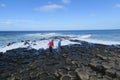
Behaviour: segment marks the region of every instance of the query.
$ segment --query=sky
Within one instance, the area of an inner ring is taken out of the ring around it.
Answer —
[[[0,0],[0,31],[26,31],[26,30],[30,31],[37,30],[37,31],[44,30],[91,30],[110,29],[120,29],[120,0]]]

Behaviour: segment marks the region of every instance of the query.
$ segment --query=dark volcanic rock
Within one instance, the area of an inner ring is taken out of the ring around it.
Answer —
[[[70,41],[76,42],[80,42],[81,44],[82,45],[76,44],[72,45],[62,46],[61,52],[56,52],[56,49],[52,51],[54,52],[52,53],[51,54],[47,48],[46,50],[42,49],[37,50],[30,48],[21,48],[10,50],[4,53],[0,53],[0,80],[119,80],[120,78],[120,47],[116,46],[118,47],[112,45],[110,46],[98,44],[94,44],[83,41],[76,40],[72,40]],[[25,44],[28,45],[29,41],[25,41]],[[58,39],[59,37],[55,36],[57,37],[53,37]]]
[[[2,51],[1,53],[0,51],[0,58],[3,54]]]

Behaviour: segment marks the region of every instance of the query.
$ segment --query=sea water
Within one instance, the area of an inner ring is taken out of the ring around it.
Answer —
[[[80,40],[89,42],[94,43],[104,44],[109,45],[120,45],[120,31],[119,29],[117,30],[71,30],[55,31],[0,31],[0,52],[4,52],[11,49],[22,47],[26,47],[31,46],[33,48],[37,49],[44,48],[44,49],[48,48],[48,45],[47,45],[50,39],[57,37],[63,38],[62,43],[62,45],[79,44],[81,44],[76,42],[71,42],[70,39],[75,40]],[[54,39],[54,44],[55,42],[54,48],[58,47],[57,46],[58,39]],[[29,40],[29,43],[32,45],[24,45],[24,42],[21,41],[27,41],[25,40]],[[8,46],[7,47],[8,43],[13,43],[12,45]]]

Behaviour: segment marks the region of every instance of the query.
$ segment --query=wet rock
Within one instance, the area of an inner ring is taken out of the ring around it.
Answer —
[[[59,62],[53,59],[54,60],[51,60],[45,63],[47,66],[53,66],[59,64]]]
[[[118,67],[118,65],[115,67],[113,68],[117,71],[120,71],[120,63]]]
[[[65,75],[61,77],[60,80],[71,80],[71,77],[67,76],[69,75]]]
[[[65,58],[69,57],[68,56],[68,54],[63,54],[62,56]]]
[[[12,43],[8,43],[7,46],[9,46],[15,43],[16,42],[10,42]]]
[[[91,75],[89,80],[98,80],[97,77],[97,75]]]
[[[76,67],[75,72],[79,72],[83,70],[82,68],[77,68]]]
[[[89,80],[98,80],[97,77],[98,76],[92,75],[91,75]]]
[[[97,78],[101,79],[102,77],[103,79],[103,74],[101,73],[97,73]]]
[[[109,70],[105,70],[107,71],[105,72],[107,76],[114,78],[116,77],[116,70],[112,69],[107,69]]]
[[[88,71],[88,74],[91,76],[89,77],[93,76],[96,77],[97,75],[95,71]]]
[[[38,75],[40,79],[41,80],[45,80],[45,79],[48,75],[49,74],[42,72],[44,73],[42,73]],[[34,77],[34,76],[33,75],[33,77]]]
[[[86,42],[79,41],[81,42],[81,45],[76,45],[78,44],[72,45],[62,46],[62,50],[60,54],[58,57],[56,50],[55,48],[53,55],[52,53],[51,55],[48,49],[45,50],[43,49],[36,50],[31,48],[32,49],[25,48],[21,48],[10,50],[9,50],[3,54],[4,53],[0,53],[0,80],[43,80],[119,80],[120,78],[120,61],[119,57],[120,49],[115,47],[116,46],[111,46],[95,44],[91,44]],[[34,43],[33,41],[32,43],[29,41],[25,41],[27,42],[31,45],[35,44]],[[59,56],[60,56],[61,59],[59,59]],[[27,44],[26,44],[26,45],[30,46]]]
[[[2,51],[1,53],[0,51],[0,58],[3,54]]]
[[[58,73],[63,76],[64,75],[68,74],[68,71],[65,69],[58,69]]]
[[[29,40],[28,40],[24,42],[24,45],[30,45],[29,41],[30,42]]]
[[[102,54],[97,54],[96,56],[103,60],[107,60],[108,58],[104,56],[100,55]]]
[[[117,79],[119,79],[120,80],[120,71],[117,71],[116,74]]]
[[[80,80],[89,80],[89,76],[87,72],[83,71],[79,71],[81,72],[77,72],[77,74]]]
[[[105,80],[114,80],[114,79],[106,75],[102,78]]]
[[[73,71],[78,67],[76,65],[73,65],[69,66],[65,66],[65,70],[66,69],[69,71]]]
[[[72,78],[76,79],[77,77],[77,73],[74,71],[68,71],[68,75]]]
[[[24,40],[21,40],[21,42],[24,42]]]
[[[56,78],[59,78],[60,76],[59,72],[57,70],[54,74]]]
[[[102,64],[103,68],[106,70],[107,69],[111,69],[113,66],[108,63],[106,63],[106,62]]]
[[[120,55],[117,56],[120,58]]]
[[[98,64],[94,62],[89,64],[91,68],[97,72],[102,72],[103,68],[101,64]]]
[[[33,59],[27,59],[21,62],[23,64],[27,64],[33,61],[31,60]]]

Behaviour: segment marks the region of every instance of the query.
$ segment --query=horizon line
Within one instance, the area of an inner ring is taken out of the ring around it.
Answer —
[[[84,30],[80,29],[82,30],[71,30],[65,29],[67,30],[1,30],[0,32],[7,31],[86,31],[99,30],[120,30],[120,29],[87,29],[89,30],[85,29],[87,30],[83,29]]]

